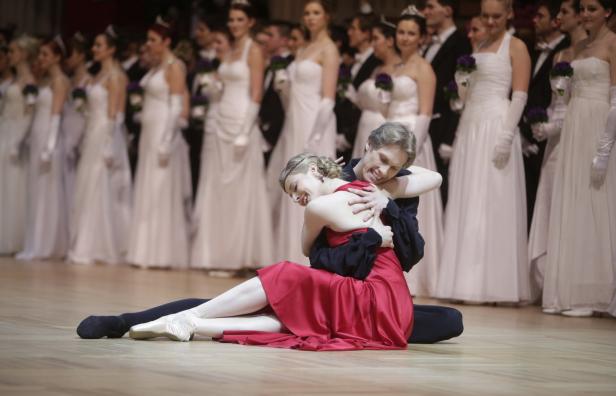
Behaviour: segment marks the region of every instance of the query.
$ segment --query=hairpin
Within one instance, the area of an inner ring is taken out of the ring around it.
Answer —
[[[164,27],[168,29],[170,29],[170,24],[164,21],[164,20],[159,14],[156,18],[156,19],[155,23]]]
[[[106,29],[105,28],[105,33],[114,39],[117,39],[117,33],[116,33],[114,28],[113,25],[108,25]]]
[[[368,15],[373,13],[373,11],[372,7],[370,3],[366,1],[365,1],[363,2],[362,2],[359,8],[359,11],[361,14]]]
[[[59,47],[63,55],[66,55],[67,51],[66,52],[66,47],[61,36],[60,35],[56,35],[53,40]]]
[[[380,22],[381,24],[391,28],[396,29],[396,25],[386,19],[386,17],[382,14],[381,13]]]
[[[80,42],[84,42],[86,41],[84,35],[80,32],[78,31],[74,33],[73,38],[75,40],[76,40]]]
[[[425,18],[425,16],[419,11],[415,5],[410,5],[402,11],[401,16],[409,15],[412,16],[419,16],[417,17]]]

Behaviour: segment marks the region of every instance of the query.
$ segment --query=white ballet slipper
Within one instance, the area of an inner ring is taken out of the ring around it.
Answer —
[[[562,311],[562,315],[570,317],[590,317],[594,314],[592,309],[584,308],[575,308],[577,309],[573,309]]]
[[[172,340],[186,342],[192,339],[194,331],[194,325],[189,314],[178,314],[165,316],[153,321],[132,326],[129,331],[129,337],[138,340],[155,338],[160,337],[166,337]]]
[[[562,313],[560,312],[562,311],[556,308],[543,308],[542,311],[545,314],[549,314],[554,315]]]

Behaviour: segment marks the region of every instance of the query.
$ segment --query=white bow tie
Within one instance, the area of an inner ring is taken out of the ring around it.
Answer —
[[[536,42],[535,49],[538,51],[544,52],[548,52],[551,51],[551,47],[547,43],[543,42],[538,42],[537,44]]]
[[[442,42],[439,35],[433,35],[431,41],[431,45],[437,45],[442,44]]]

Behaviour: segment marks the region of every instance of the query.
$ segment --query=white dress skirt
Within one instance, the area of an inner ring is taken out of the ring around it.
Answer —
[[[263,267],[273,263],[273,242],[270,210],[266,190],[263,154],[260,147],[260,134],[256,122],[250,134],[248,145],[242,148],[235,147],[233,142],[241,130],[250,101],[250,72],[247,61],[248,53],[253,41],[249,40],[245,45],[241,58],[235,61],[223,61],[217,70],[224,85],[221,99],[209,112],[206,120],[204,145],[202,153],[202,166],[195,208],[196,231],[191,252],[191,267],[233,271],[241,269]]]
[[[352,152],[352,158],[360,158],[364,155],[366,143],[371,132],[383,124],[386,120],[384,116],[381,112],[381,108],[384,106],[379,97],[379,90],[375,86],[375,81],[372,77],[362,83],[359,88],[357,94],[358,101],[357,105],[362,111],[358,125],[357,133]]]
[[[4,89],[0,110],[0,251],[0,255],[14,254],[20,251],[23,247],[25,232],[27,191],[26,187],[27,177],[27,154],[21,150],[21,156],[15,161],[11,159],[11,152],[22,142],[29,130],[32,117],[32,109],[27,108],[22,92],[22,86],[15,82]]]
[[[309,59],[294,61],[289,67],[290,84],[289,103],[282,131],[279,140],[272,152],[267,172],[268,194],[270,198],[271,209],[274,221],[274,238],[275,242],[274,261],[288,260],[294,262],[307,265],[309,259],[302,254],[301,241],[301,234],[304,218],[304,208],[292,202],[283,191],[278,181],[280,173],[290,158],[307,150],[307,146],[312,129],[315,124],[320,102],[322,98],[321,88],[322,74],[323,70],[321,65]],[[319,147],[311,150],[316,154],[335,158],[336,119],[333,113],[323,132]]]
[[[17,256],[18,259],[29,260],[55,258],[62,258],[66,255],[69,243],[68,220],[68,211],[64,175],[65,161],[62,130],[59,131],[54,151],[51,156],[51,161],[48,167],[41,167],[41,154],[47,147],[51,123],[53,94],[50,86],[40,86],[34,110],[34,116],[28,142],[29,148],[27,214],[25,238],[23,249]]]
[[[433,297],[435,293],[438,280],[442,246],[443,246],[443,210],[441,196],[437,189],[421,195],[417,216],[419,231],[425,241],[424,256],[420,262],[415,265],[411,271],[405,274],[411,293],[416,296]],[[417,84],[412,78],[403,75],[393,77],[393,84],[392,99],[388,111],[388,121],[402,123],[411,131],[415,130],[415,125],[419,109],[419,102]],[[417,147],[417,155],[413,164],[436,172],[436,166],[430,137],[427,136],[422,147]]]
[[[599,190],[590,186],[590,171],[599,138],[605,131],[609,108],[610,64],[600,59],[592,57],[573,61],[572,95],[562,129],[559,156],[557,162],[552,198],[547,249],[547,260],[543,296],[543,307],[559,310],[576,309],[591,309],[595,311],[608,311],[614,314],[616,251],[616,156],[613,149],[610,157],[605,182]]]
[[[450,174],[449,196],[445,224],[445,238],[436,296],[440,298],[462,300],[469,302],[498,302],[515,303],[527,301],[530,297],[529,273],[527,255],[527,236],[524,168],[519,134],[515,135],[512,145],[510,158],[503,169],[496,168],[492,161],[495,146],[502,131],[510,102],[508,98],[511,90],[512,68],[509,53],[510,34],[506,34],[497,53],[474,53],[478,69],[472,73],[466,105],[461,117],[454,146],[451,166],[455,171]]]
[[[165,78],[166,65],[149,71],[141,80],[141,84],[144,88],[144,103],[142,113],[142,125],[135,182],[134,209],[129,234],[127,262],[142,267],[177,268],[186,268],[189,264],[189,228],[191,214],[192,190],[188,152],[188,148],[179,130],[174,132],[168,163],[163,167],[159,162],[159,148],[166,132],[165,128],[170,111],[170,90]]]
[[[122,145],[122,136],[114,136],[122,132],[114,130],[113,121],[108,118],[108,92],[100,81],[87,86],[88,101],[87,124],[81,147],[81,155],[77,170],[74,205],[72,218],[70,260],[79,263],[101,262],[114,264],[123,262],[127,251],[130,220],[131,190],[131,181],[126,144]],[[104,152],[110,142],[110,128],[112,131],[113,159],[111,167],[105,163]]]

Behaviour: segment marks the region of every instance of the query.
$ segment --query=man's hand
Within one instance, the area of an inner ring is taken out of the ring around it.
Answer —
[[[372,228],[381,236],[382,240],[381,247],[385,247],[394,248],[393,237],[393,233],[390,226],[384,226],[381,222],[377,222]]]
[[[348,203],[352,208],[353,213],[356,214],[362,212],[366,212],[363,220],[367,222],[375,217],[379,217],[382,211],[386,208],[389,201],[389,198],[385,192],[371,185],[360,190],[356,189],[349,189],[348,191],[356,195],[358,197],[350,199]]]

